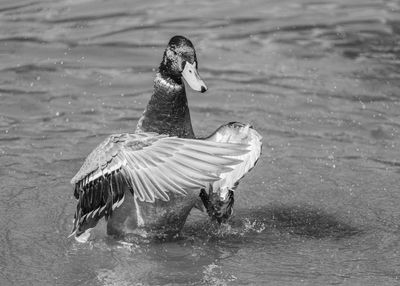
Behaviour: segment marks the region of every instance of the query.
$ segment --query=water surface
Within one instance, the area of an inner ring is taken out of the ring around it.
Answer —
[[[395,0],[367,1],[324,0],[236,1],[111,1],[89,0],[3,0],[0,4],[0,192],[0,285],[395,285],[400,281],[399,227],[400,211],[399,175],[400,171],[400,2]],[[132,131],[150,96],[155,72],[169,38],[178,33],[189,37],[196,46],[200,73],[210,88],[206,94],[188,93],[194,128],[197,135],[207,135],[221,124],[234,120],[252,123],[264,138],[263,155],[256,168],[243,180],[236,194],[236,214],[230,225],[219,230],[208,223],[206,216],[196,211],[191,215],[180,239],[163,243],[123,244],[106,237],[102,223],[88,244],[80,244],[67,237],[71,229],[75,203],[69,181],[79,168],[85,157],[107,134]]]

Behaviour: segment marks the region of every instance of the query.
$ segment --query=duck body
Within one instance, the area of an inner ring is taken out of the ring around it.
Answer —
[[[116,237],[123,237],[131,234],[149,237],[170,237],[179,233],[193,208],[206,209],[211,218],[220,222],[229,218],[232,212],[233,200],[233,191],[237,186],[238,182],[256,163],[261,153],[261,137],[250,125],[234,122],[221,126],[209,137],[196,139],[192,127],[184,83],[181,78],[183,76],[190,87],[202,93],[208,89],[197,73],[197,60],[192,43],[184,37],[176,36],[170,40],[154,82],[154,92],[133,134],[125,133],[110,136],[93,150],[71,182],[75,187],[74,195],[78,200],[72,235],[80,242],[87,241],[91,230],[103,216],[107,219],[107,233]]]
[[[119,208],[114,211],[107,224],[107,234],[119,238],[128,236],[132,234],[148,238],[156,237],[159,238],[171,238],[178,234],[183,227],[190,212],[198,202],[199,198],[195,193],[190,193],[186,196],[171,194],[168,201],[157,200],[153,203],[147,202],[140,202],[132,195],[127,196],[124,204]]]

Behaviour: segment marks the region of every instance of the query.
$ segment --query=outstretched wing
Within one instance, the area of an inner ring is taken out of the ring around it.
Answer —
[[[242,162],[234,157],[248,153],[247,144],[234,144],[173,137],[151,133],[140,133],[136,134],[124,134],[112,135],[103,142],[88,156],[80,170],[70,182],[75,185],[74,195],[79,200],[75,217],[74,231],[90,218],[96,221],[103,216],[108,217],[116,207],[121,204],[126,190],[129,189],[140,201],[153,202],[157,199],[168,201],[170,192],[184,195],[189,191],[197,191],[220,179],[222,173],[232,171],[233,166]]]

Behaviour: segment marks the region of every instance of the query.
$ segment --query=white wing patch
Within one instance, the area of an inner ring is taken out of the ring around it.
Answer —
[[[221,200],[225,201],[229,193],[229,190],[235,189],[238,181],[248,172],[253,168],[261,155],[262,145],[262,138],[260,134],[248,125],[246,125],[239,123],[231,123],[219,128],[213,135],[206,139],[214,142],[235,143],[248,144],[247,148],[250,152],[234,156],[230,156],[230,158],[235,159],[241,162],[234,166],[232,171],[223,173],[219,176],[222,178],[211,185],[214,192],[219,192]]]

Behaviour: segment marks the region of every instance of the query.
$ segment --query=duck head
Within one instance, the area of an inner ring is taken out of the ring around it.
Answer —
[[[169,79],[178,85],[182,85],[182,76],[187,83],[192,89],[203,93],[207,90],[207,86],[201,78],[198,72],[198,64],[194,47],[191,41],[182,36],[174,36],[169,42],[163,56],[163,59],[160,65],[159,70],[162,77],[167,80]]]

